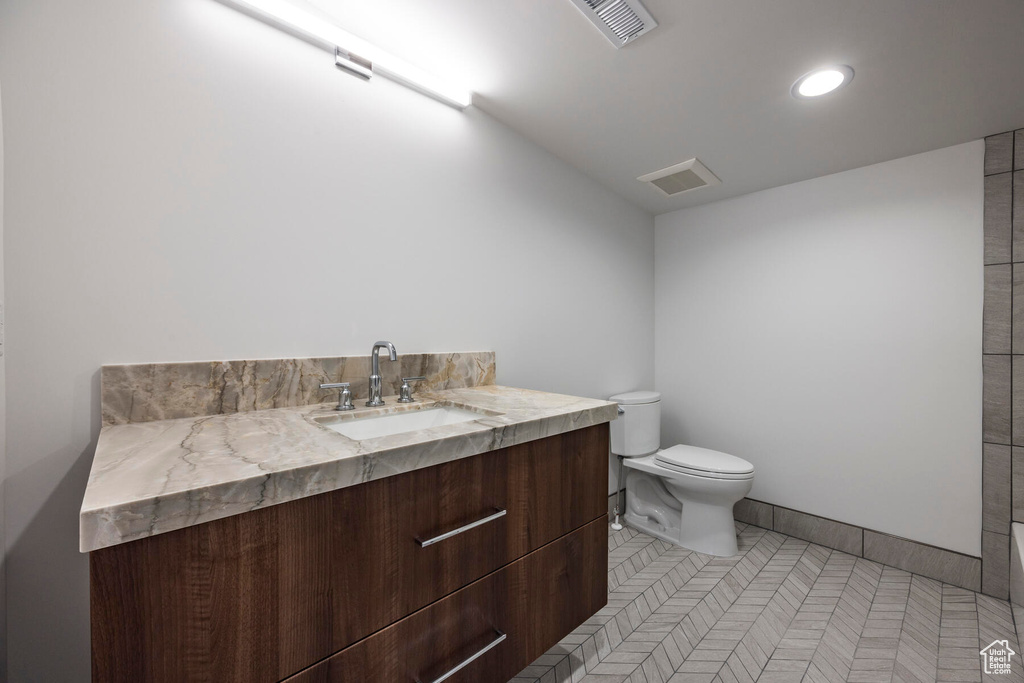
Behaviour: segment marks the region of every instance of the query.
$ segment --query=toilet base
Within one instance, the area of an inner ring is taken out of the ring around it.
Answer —
[[[738,551],[737,537],[732,507],[712,506],[687,501],[684,506],[680,531],[680,545],[696,551],[715,556],[728,557],[736,555]]]
[[[626,482],[626,512],[623,518],[627,524],[637,530],[678,546],[713,556],[728,557],[737,554],[738,550],[731,496],[722,501],[711,504],[701,501],[688,500],[682,504],[659,477],[632,467]],[[750,482],[743,482],[740,487],[749,490]]]
[[[714,556],[725,557],[736,555],[738,551],[737,538],[732,513],[719,508],[696,511],[693,516],[702,520],[691,524],[682,524],[678,527],[666,527],[648,517],[627,512],[623,518],[625,524],[641,532],[690,550]],[[697,504],[688,504],[685,508],[697,507]],[[686,516],[681,515],[684,521]]]

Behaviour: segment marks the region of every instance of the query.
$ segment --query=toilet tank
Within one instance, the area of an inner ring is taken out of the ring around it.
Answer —
[[[611,449],[613,454],[628,457],[635,457],[647,455],[656,452],[660,446],[660,393],[652,391],[635,391],[612,396],[608,399],[617,403],[623,412],[611,424]]]

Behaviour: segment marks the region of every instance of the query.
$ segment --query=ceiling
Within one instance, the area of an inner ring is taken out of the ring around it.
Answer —
[[[665,0],[643,0],[660,27],[619,51],[567,0],[373,0],[306,0],[331,15],[339,25],[429,70],[456,78],[476,92],[475,105],[638,206],[657,214],[960,143],[1024,125],[1024,3],[1020,0]],[[723,180],[722,184],[669,198],[636,177],[697,156]],[[796,100],[788,92],[796,78],[815,67],[836,63],[852,65],[857,75],[848,87],[817,100]]]

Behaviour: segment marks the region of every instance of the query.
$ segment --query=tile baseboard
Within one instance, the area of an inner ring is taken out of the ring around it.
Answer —
[[[734,505],[734,518],[739,521],[769,530],[773,530],[774,520],[774,506],[753,499],[745,498]]]
[[[895,536],[865,529],[865,558],[874,561],[895,567],[977,592],[982,589],[982,559]]]
[[[982,590],[982,559],[976,557],[838,521],[745,497],[734,506],[734,516],[737,521],[784,534],[849,554],[977,592]],[[617,495],[612,493],[609,497],[609,520],[613,519]]]
[[[737,521],[768,529],[840,551],[974,591],[982,590],[982,559],[976,557],[853,525],[752,499],[746,498],[736,504],[734,514]]]
[[[773,530],[791,536],[836,549],[855,556],[864,556],[864,530],[859,527],[808,514],[775,505]]]

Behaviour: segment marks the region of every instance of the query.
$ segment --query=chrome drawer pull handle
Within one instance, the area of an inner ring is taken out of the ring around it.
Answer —
[[[420,547],[426,547],[487,523],[494,521],[506,515],[508,511],[501,509],[495,513],[466,525],[427,540],[416,540]]]
[[[482,649],[469,657],[447,672],[428,683],[441,683],[495,647],[502,642],[506,640],[507,634],[496,630],[497,638]],[[416,683],[421,683],[420,679],[416,678]]]

